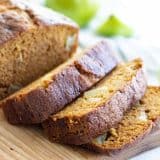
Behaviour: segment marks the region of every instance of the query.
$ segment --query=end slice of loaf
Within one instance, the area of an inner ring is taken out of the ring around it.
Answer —
[[[13,124],[19,124],[17,123],[25,124],[40,123],[47,119],[49,115],[53,114],[59,111],[67,104],[73,101],[77,97],[96,83],[101,79],[114,68],[117,66],[117,61],[113,54],[111,50],[106,41],[102,41],[92,47],[87,49],[83,52],[78,53],[69,60],[41,78],[24,88],[18,92],[12,95],[1,103],[5,114],[9,122]]]
[[[114,155],[119,153],[126,149],[130,148],[136,143],[141,140],[147,135],[153,131],[159,122],[160,114],[160,87],[148,87],[147,91],[145,95],[142,100],[139,101],[131,110],[126,113],[123,119],[116,128],[112,128],[109,132],[106,132],[106,134],[102,135],[95,139],[89,144],[84,147],[86,147],[94,151],[102,153],[106,153],[110,155]]]
[[[90,142],[94,138],[101,134],[102,134],[122,120],[124,113],[129,109],[131,105],[135,104],[137,101],[141,99],[145,92],[146,88],[146,80],[142,70],[142,62],[139,58],[135,60],[125,64],[121,64],[108,76],[100,82],[97,86],[90,90],[84,93],[84,95],[58,113],[49,117],[47,121],[42,124],[46,133],[51,141],[55,141],[63,143],[79,145],[84,144]]]
[[[72,56],[72,55],[76,50],[78,43],[78,37],[79,27],[73,22],[69,19],[55,12],[43,7],[29,3],[25,0],[0,0],[0,65],[0,99],[6,97],[12,93],[40,77],[52,69],[65,61]]]

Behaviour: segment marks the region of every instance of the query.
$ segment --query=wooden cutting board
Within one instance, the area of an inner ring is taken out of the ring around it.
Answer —
[[[0,109],[0,160],[55,160],[110,160],[117,159],[118,156],[118,160],[124,159],[122,160],[128,159],[128,157],[134,156],[142,152],[150,149],[159,145],[160,145],[160,130],[157,131],[148,136],[140,143],[138,143],[133,147],[123,151],[123,153],[111,158],[106,155],[102,155],[90,152],[86,150],[82,149],[78,147],[72,147],[54,143],[49,142],[47,138],[45,137],[41,128],[41,127],[34,126],[30,127],[16,126],[10,125],[6,120],[3,114],[2,109]]]

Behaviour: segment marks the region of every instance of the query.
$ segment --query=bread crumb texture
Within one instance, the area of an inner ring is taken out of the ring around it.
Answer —
[[[89,112],[94,110],[92,109],[96,109],[99,106],[103,106],[104,104],[108,102],[108,101],[117,91],[117,89],[122,88],[136,76],[138,70],[141,69],[142,65],[142,64],[141,60],[137,59],[135,61],[129,62],[126,64],[121,64],[110,74],[104,79],[96,86],[90,90],[86,92],[85,92],[83,96],[79,98],[71,104],[69,105],[64,109],[55,115],[53,115],[53,118],[56,119],[60,119],[66,117],[74,117],[74,116],[78,117],[88,113]]]
[[[61,15],[43,7],[33,5],[24,0],[1,0],[0,3],[0,61],[0,99],[1,99],[9,95],[30,83],[55,67],[67,60],[75,51],[77,46],[78,40],[78,27],[72,22],[66,18]],[[19,86],[15,89],[11,89],[11,86]]]
[[[121,149],[128,145],[133,143],[134,142],[140,137],[144,135],[153,125],[153,124],[160,116],[160,97],[159,99],[160,93],[160,88],[158,87],[148,87],[147,91],[145,95],[142,100],[139,101],[131,110],[126,113],[123,119],[119,124],[117,128],[111,129],[109,132],[102,136],[102,134],[100,137],[103,137],[103,141],[99,141],[99,137],[95,139],[92,142],[92,147],[96,147],[100,148],[97,150],[105,150],[103,151],[116,150]]]

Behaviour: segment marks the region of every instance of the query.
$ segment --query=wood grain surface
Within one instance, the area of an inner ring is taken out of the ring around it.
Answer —
[[[129,158],[130,157],[137,155],[137,154],[155,147],[159,145],[160,145],[160,130],[159,130],[148,136],[140,143],[138,143],[132,147],[125,150],[118,155],[111,157],[106,156],[108,155],[102,155],[90,152],[79,147],[72,147],[54,143],[49,142],[48,140],[43,133],[43,132],[40,126],[30,126],[32,127],[16,126],[10,125],[6,120],[1,109],[0,110],[0,160],[117,160],[124,160]]]

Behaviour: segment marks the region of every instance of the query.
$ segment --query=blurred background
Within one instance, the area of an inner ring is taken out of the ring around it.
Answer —
[[[160,39],[159,41],[160,33],[160,21],[159,17],[160,13],[160,0],[96,0],[33,0],[29,0],[35,3],[39,3],[68,16],[79,24],[81,28],[80,37],[80,46],[85,47],[98,41],[102,39],[106,39],[113,47],[116,55],[120,61],[126,61],[133,58],[140,57],[144,59],[145,65],[146,70],[150,84],[160,84]]]
[[[108,41],[113,47],[115,53],[117,57],[120,61],[127,61],[136,57],[140,57],[144,60],[145,64],[145,69],[149,80],[149,84],[160,85],[160,20],[159,18],[160,14],[160,0],[29,0],[35,3],[39,3],[68,16],[74,20],[79,24],[81,28],[80,35],[80,46],[85,47],[98,41],[104,39]],[[132,159],[133,160],[140,160],[144,158],[146,160],[159,160],[158,156],[160,155],[160,148],[158,148],[153,150]]]
[[[144,41],[148,40],[146,41],[151,45],[155,46],[159,45],[160,29],[159,31],[160,26],[160,22],[159,18],[160,12],[160,4],[159,0],[105,0],[31,0],[29,1],[37,2],[43,4],[60,12],[69,16],[78,22],[80,22],[81,26],[86,26],[93,31],[96,27],[102,23],[112,14],[116,16],[125,23],[129,25],[133,28],[136,35],[141,37]]]

